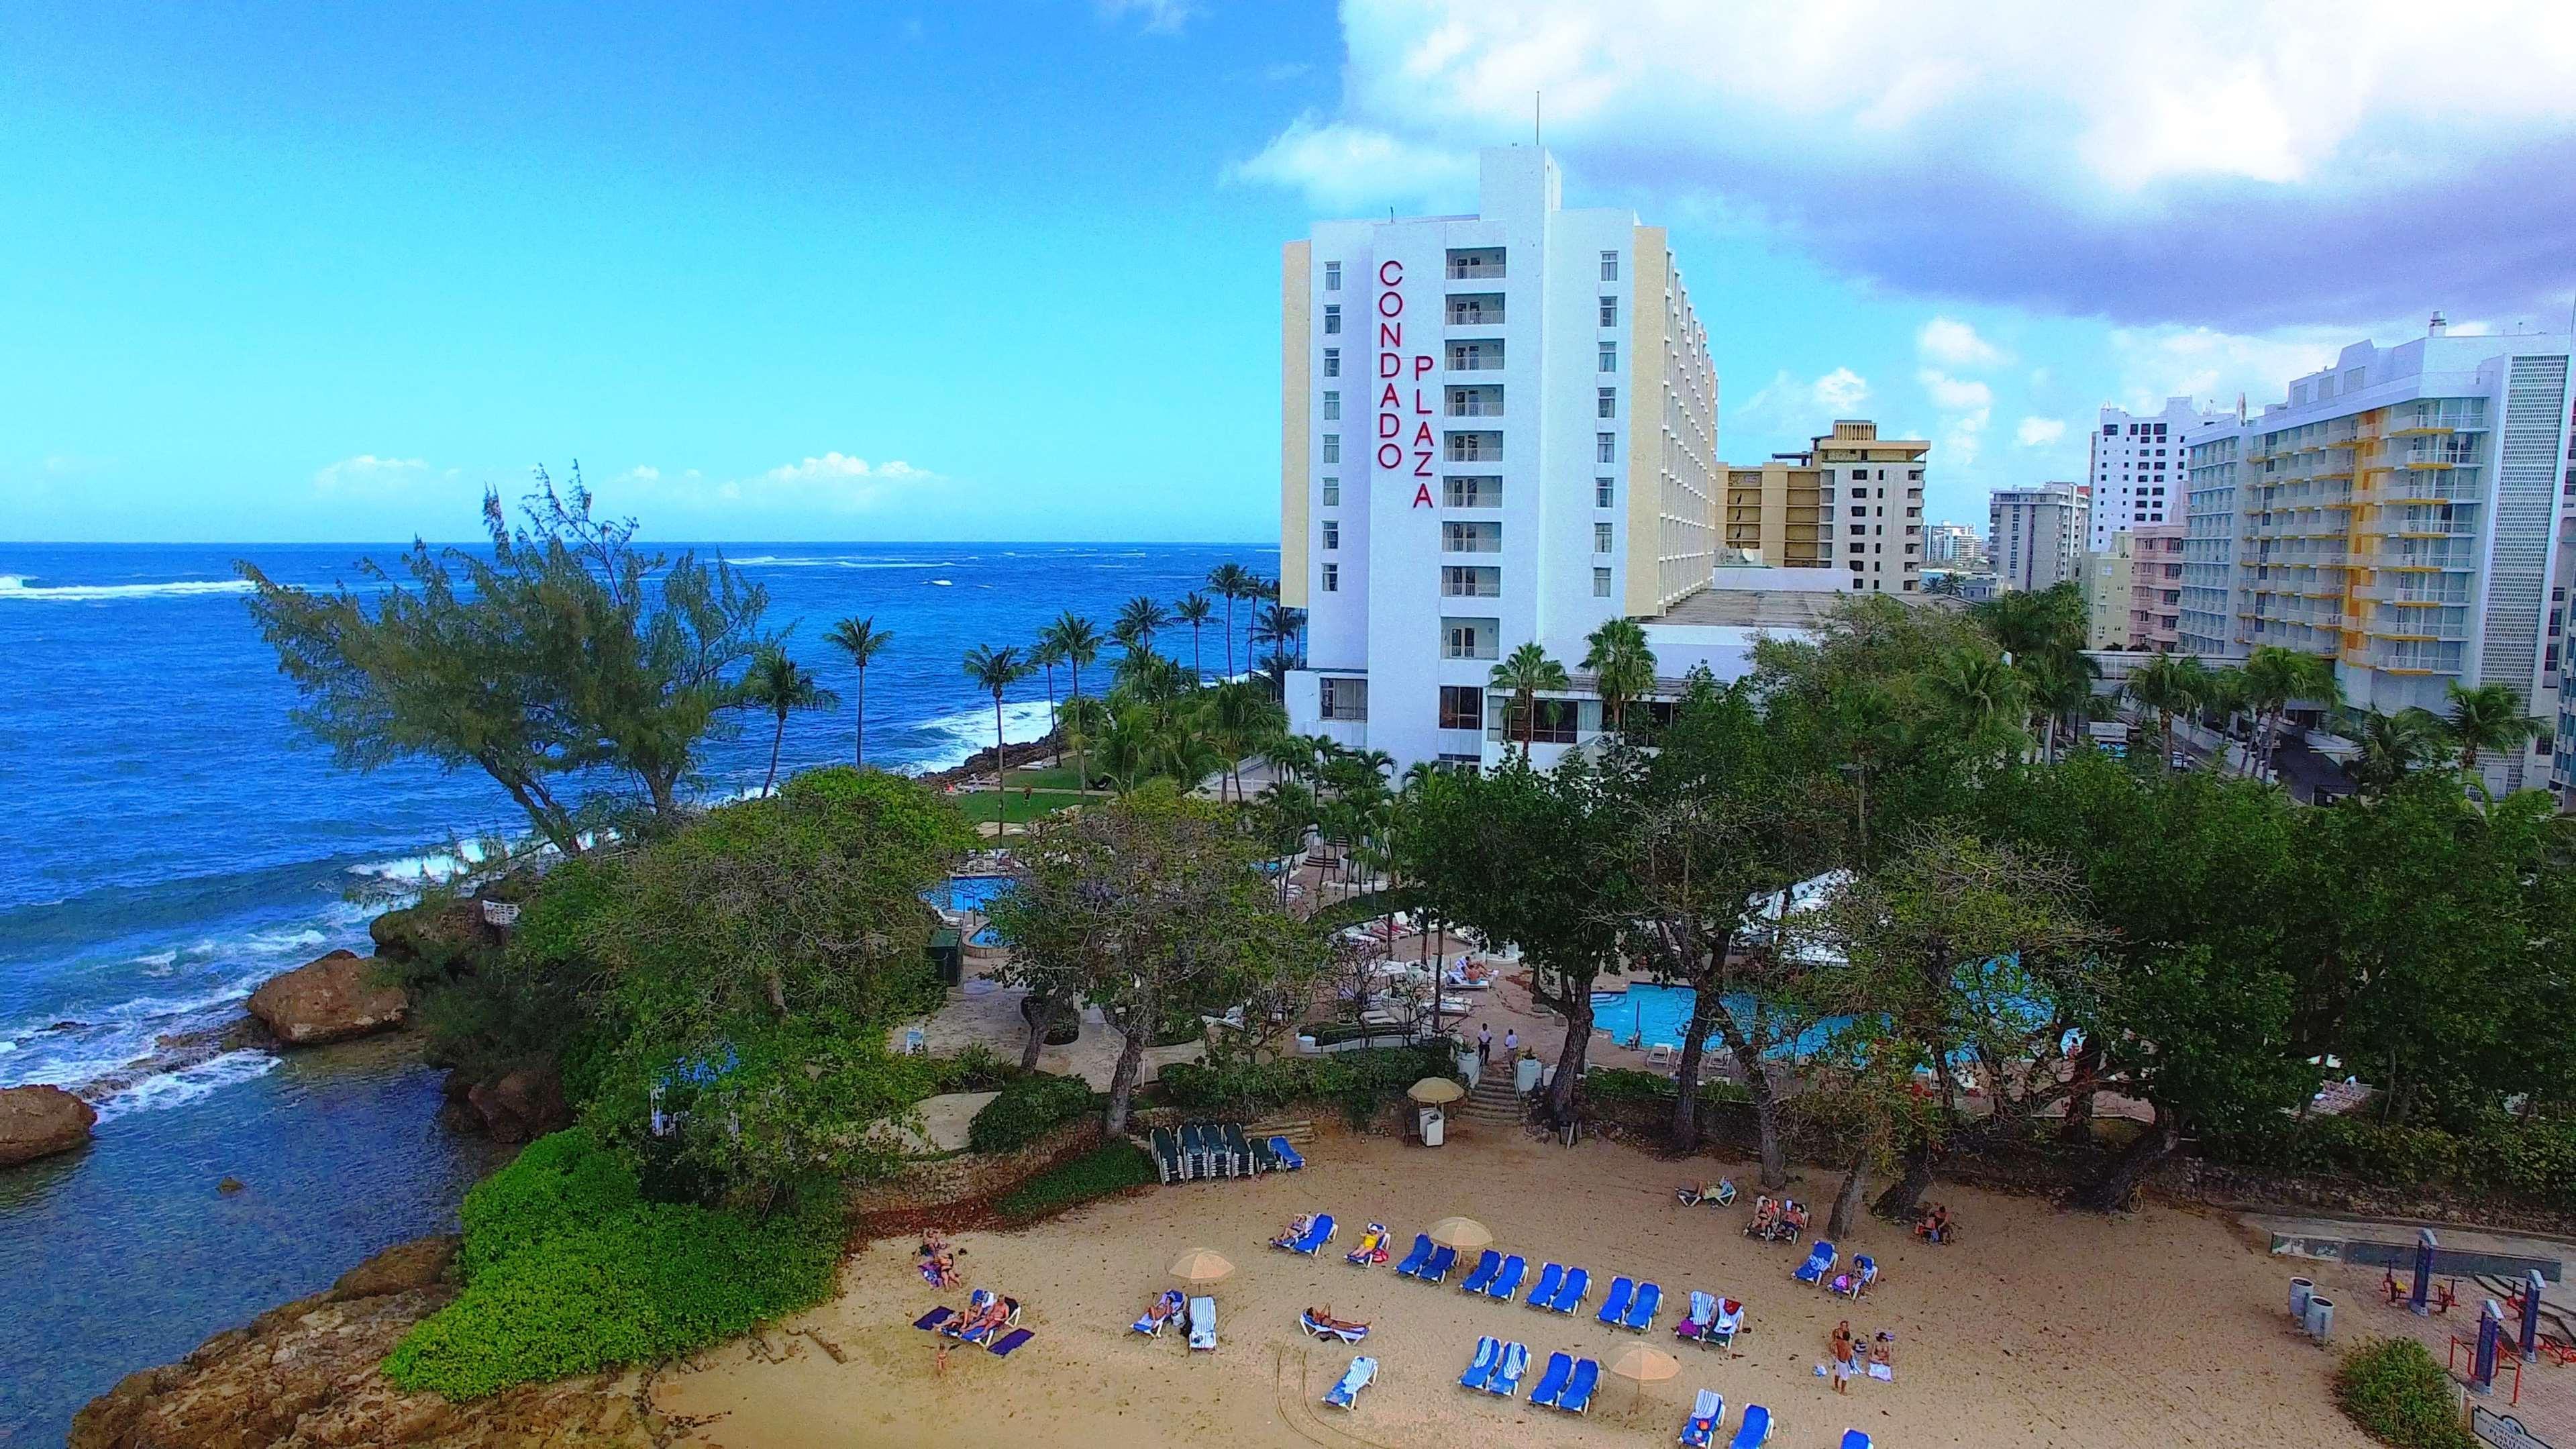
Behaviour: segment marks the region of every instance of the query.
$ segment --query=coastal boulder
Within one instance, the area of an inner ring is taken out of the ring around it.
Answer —
[[[572,1125],[573,1118],[558,1072],[551,1059],[511,1068],[487,1079],[469,1081],[460,1091],[453,1077],[448,1088],[449,1099],[462,1105],[469,1121],[497,1143],[522,1144]]]
[[[374,981],[370,962],[345,949],[335,951],[266,982],[252,994],[247,1007],[281,1042],[291,1046],[317,1045],[367,1035],[402,1025],[408,1010],[408,1000],[401,987]]]
[[[49,1085],[30,1085],[0,1089],[0,1166],[7,1166],[72,1150],[88,1142],[98,1115],[90,1104],[62,1088]]]
[[[501,946],[505,934],[485,919],[482,902],[474,897],[427,902],[382,913],[369,923],[369,933],[378,954],[396,961],[447,972],[470,967],[485,953]]]

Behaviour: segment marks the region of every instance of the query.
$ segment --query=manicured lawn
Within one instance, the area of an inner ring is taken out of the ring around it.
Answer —
[[[1000,818],[1011,824],[1024,824],[1079,802],[1081,797],[1070,792],[1039,789],[1024,799],[1017,785],[1001,795],[999,803]],[[978,791],[961,794],[957,799],[959,807],[969,821],[977,823],[988,822],[996,818],[996,800],[991,792]]]
[[[1009,789],[1033,788],[1041,792],[1052,791],[1074,791],[1077,786],[1077,769],[1070,763],[1064,765],[1036,767],[1029,766],[1015,767],[1007,773],[1007,784]]]

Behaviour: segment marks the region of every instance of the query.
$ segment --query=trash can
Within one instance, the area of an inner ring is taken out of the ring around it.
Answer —
[[[2313,1281],[2303,1277],[2290,1278],[2289,1296],[2289,1312],[2295,1323],[2305,1326],[2309,1304],[2314,1291]]]
[[[1517,1093],[1525,1096],[1540,1086],[1541,1063],[1534,1057],[1523,1057],[1514,1063],[1514,1088]]]
[[[2305,1322],[2309,1336],[2321,1346],[2327,1341],[2334,1313],[2334,1301],[2322,1295],[2311,1293],[2307,1306]]]
[[[1436,1147],[1442,1145],[1445,1135],[1444,1115],[1438,1107],[1423,1107],[1419,1114],[1419,1128],[1421,1140],[1425,1146]]]

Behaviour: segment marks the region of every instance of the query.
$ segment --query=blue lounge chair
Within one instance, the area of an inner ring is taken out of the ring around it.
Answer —
[[[1421,1281],[1434,1284],[1443,1282],[1456,1265],[1457,1257],[1455,1249],[1444,1245],[1437,1248],[1432,1258],[1424,1267],[1419,1276]]]
[[[1648,1282],[1639,1286],[1620,1324],[1628,1330],[1642,1334],[1650,1330],[1655,1316],[1659,1310],[1662,1290],[1658,1284]]]
[[[1434,1253],[1434,1246],[1425,1234],[1417,1234],[1414,1245],[1404,1260],[1397,1265],[1395,1272],[1401,1276],[1418,1278]]]
[[[1528,1401],[1532,1406],[1555,1407],[1571,1376],[1573,1365],[1569,1354],[1556,1352],[1551,1354],[1540,1381],[1530,1392]]]
[[[1301,1327],[1310,1335],[1319,1339],[1336,1338],[1347,1344],[1356,1343],[1366,1338],[1370,1331],[1369,1325],[1363,1323],[1331,1322],[1321,1321],[1316,1318],[1313,1309],[1301,1310]]]
[[[1586,1414],[1600,1374],[1600,1365],[1594,1360],[1585,1357],[1576,1363],[1571,1378],[1556,1405],[1562,1411],[1577,1414]]]
[[[1526,1274],[1526,1260],[1520,1255],[1514,1254],[1505,1259],[1497,1274],[1485,1290],[1487,1296],[1501,1302],[1510,1302]]]
[[[1554,1294],[1561,1288],[1564,1277],[1564,1268],[1555,1262],[1547,1262],[1543,1267],[1540,1279],[1530,1292],[1526,1300],[1529,1307],[1544,1310],[1550,1307]]]
[[[1336,1227],[1331,1214],[1320,1214],[1311,1223],[1306,1234],[1291,1247],[1291,1251],[1303,1255],[1312,1256],[1332,1238]]]
[[[1681,1431],[1678,1442],[1689,1449],[1710,1449],[1724,1412],[1724,1400],[1715,1390],[1700,1389],[1692,1413]]]
[[[1772,1428],[1770,1411],[1764,1406],[1753,1404],[1747,1406],[1737,1432],[1728,1449],[1757,1449],[1768,1442]]]
[[[1630,1278],[1616,1275],[1596,1319],[1603,1324],[1616,1326],[1622,1321],[1635,1286]]]
[[[1472,1272],[1461,1283],[1462,1290],[1471,1293],[1484,1293],[1500,1270],[1501,1256],[1496,1250],[1485,1249]]]
[[[1323,1396],[1324,1403],[1352,1410],[1360,1392],[1374,1380],[1378,1365],[1374,1358],[1363,1355],[1355,1356],[1345,1374],[1336,1385]]]
[[[1151,1130],[1150,1139],[1161,1183],[1168,1184],[1182,1179],[1185,1171],[1177,1138],[1170,1129],[1157,1127]]]
[[[1845,1295],[1855,1300],[1875,1281],[1878,1270],[1873,1258],[1868,1255],[1855,1256],[1851,1269],[1843,1277]]]
[[[1855,1429],[1847,1429],[1840,1441],[1840,1449],[1872,1449],[1872,1438],[1865,1432]]]
[[[1273,1136],[1268,1139],[1268,1146],[1279,1166],[1290,1171],[1300,1170],[1305,1164],[1303,1159],[1284,1136]]]
[[[1578,1267],[1570,1270],[1561,1286],[1548,1305],[1552,1311],[1569,1315],[1577,1311],[1588,1294],[1589,1282],[1587,1270]]]
[[[1189,1337],[1189,1346],[1192,1351],[1213,1351],[1218,1347],[1216,1305],[1214,1298],[1209,1295],[1190,1298],[1187,1306]]]
[[[1185,1306],[1185,1297],[1177,1290],[1166,1290],[1158,1299],[1155,1307],[1131,1325],[1131,1332],[1158,1337],[1163,1327],[1177,1318]]]
[[[1362,1238],[1354,1250],[1346,1255],[1346,1263],[1365,1268],[1387,1260],[1389,1233],[1383,1224],[1372,1222],[1367,1225]]]
[[[1503,1343],[1493,1336],[1483,1336],[1478,1342],[1475,1358],[1459,1379],[1461,1387],[1478,1390],[1484,1390],[1501,1361]]]
[[[1808,1258],[1792,1273],[1796,1281],[1808,1284],[1821,1284],[1836,1262],[1838,1255],[1834,1244],[1827,1240],[1817,1240],[1812,1244]]]
[[[1526,1346],[1516,1341],[1504,1345],[1501,1360],[1493,1376],[1485,1386],[1486,1392],[1507,1398],[1515,1396],[1528,1365],[1530,1354]]]

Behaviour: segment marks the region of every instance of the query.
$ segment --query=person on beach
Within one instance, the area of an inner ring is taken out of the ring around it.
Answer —
[[[1839,1321],[1831,1337],[1832,1375],[1835,1391],[1839,1394],[1847,1394],[1849,1382],[1855,1370],[1856,1346],[1848,1321]]]
[[[1282,1233],[1270,1241],[1273,1248],[1285,1248],[1300,1242],[1311,1228],[1313,1220],[1310,1215],[1300,1214],[1289,1221]]]
[[[1492,1052],[1493,1041],[1489,1026],[1479,1022],[1477,1041],[1477,1050],[1480,1070],[1489,1065]]]
[[[1867,1371],[1871,1377],[1882,1381],[1893,1382],[1892,1348],[1893,1334],[1882,1329],[1873,1335],[1868,1349]]]
[[[1767,1237],[1777,1219],[1777,1206],[1766,1193],[1757,1196],[1746,1232],[1748,1236],[1759,1238]]]

